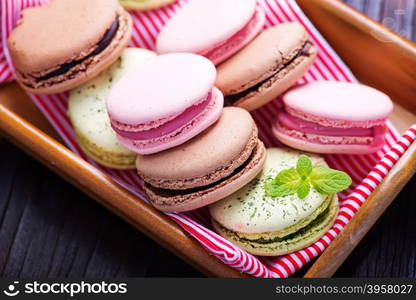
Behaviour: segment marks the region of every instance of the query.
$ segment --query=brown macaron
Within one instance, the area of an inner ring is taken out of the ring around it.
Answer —
[[[109,66],[117,59],[130,40],[132,21],[129,15],[116,0],[53,0],[49,3],[39,7],[34,7],[25,9],[17,27],[13,31],[8,40],[8,46],[16,71],[16,79],[24,89],[32,93],[47,94],[62,92],[74,88],[92,78]]]
[[[233,105],[241,107],[250,111],[256,109],[265,104],[284,92],[290,87],[307,71],[314,61],[316,54],[316,50],[303,26],[297,23],[283,23],[267,29],[255,38],[250,44],[224,63],[219,66],[217,72],[217,80],[215,85],[224,93],[226,105]]]
[[[264,145],[258,138],[256,125],[250,114],[243,109],[230,107],[223,109],[221,116],[216,123],[191,140],[177,147],[151,155],[141,155],[137,157],[136,165],[138,173],[145,183],[145,190],[150,200],[155,207],[165,212],[177,212],[193,210],[217,201],[235,192],[249,182],[262,170],[266,154]]]

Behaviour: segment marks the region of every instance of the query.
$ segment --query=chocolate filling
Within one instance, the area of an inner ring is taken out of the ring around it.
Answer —
[[[264,244],[268,244],[272,243],[281,242],[300,236],[306,233],[313,228],[324,222],[328,215],[330,210],[330,208],[331,202],[326,209],[314,219],[311,223],[295,232],[290,234],[283,237],[277,237],[270,239],[258,238],[260,239],[250,239],[242,237],[239,237],[240,240],[252,243]]]
[[[246,167],[254,157],[258,149],[258,143],[247,160],[233,171],[232,173],[225,177],[217,181],[205,186],[198,187],[182,190],[177,190],[158,188],[151,185],[145,182],[146,187],[154,192],[154,193],[164,197],[169,197],[181,195],[185,195],[195,193],[209,189],[215,186],[219,183],[227,180],[236,175],[240,172],[246,168]]]
[[[226,106],[229,106],[234,104],[234,103],[248,95],[249,93],[254,92],[260,89],[261,86],[270,80],[280,72],[291,64],[298,58],[302,56],[309,57],[310,55],[309,50],[312,46],[312,43],[310,41],[306,41],[303,46],[297,54],[291,59],[270,76],[262,81],[247,89],[243,91],[236,94],[228,95],[224,97],[224,101]]]
[[[50,79],[50,78],[61,75],[67,73],[71,69],[91,57],[97,55],[103,51],[111,42],[116,34],[119,27],[119,21],[118,16],[110,27],[105,33],[102,39],[98,42],[97,46],[94,51],[93,51],[88,55],[80,59],[74,60],[70,62],[62,64],[59,68],[53,71],[35,79],[37,83],[38,82]]]

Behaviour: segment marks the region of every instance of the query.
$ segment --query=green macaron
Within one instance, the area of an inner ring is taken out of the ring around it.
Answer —
[[[140,11],[151,10],[165,6],[170,4],[176,1],[177,0],[119,0],[120,3],[125,9],[132,10]]]
[[[278,197],[267,195],[265,185],[283,170],[295,169],[299,158],[304,153],[286,148],[269,148],[267,152],[266,162],[263,170],[256,178],[243,188],[226,198],[209,206],[213,227],[217,232],[228,240],[255,255],[274,256],[287,254],[305,248],[320,239],[333,225],[338,211],[338,198],[336,194],[321,194],[312,185],[306,197],[300,198],[297,193]],[[324,159],[316,155],[308,154],[314,168],[319,167],[328,167]]]
[[[134,169],[136,154],[127,149],[119,143],[113,130],[110,123],[106,108],[106,100],[110,90],[115,83],[125,74],[131,70],[139,67],[146,62],[157,55],[154,52],[143,49],[135,48],[129,48],[124,50],[119,59],[112,65],[92,80],[70,92],[68,107],[68,115],[73,125],[77,140],[80,146],[88,156],[100,164],[108,167],[120,169]]]

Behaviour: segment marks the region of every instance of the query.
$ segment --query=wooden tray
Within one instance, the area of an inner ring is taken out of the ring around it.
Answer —
[[[15,83],[0,86],[0,133],[25,151],[151,238],[209,276],[230,277],[247,277],[221,262],[206,251],[191,237],[186,234],[171,220],[118,185],[110,178],[80,158],[63,145],[61,139],[21,89]],[[351,8],[336,0],[298,0],[299,4],[310,19],[362,82],[376,87],[390,95],[396,104],[391,120],[402,133],[416,120],[416,46]],[[342,232],[306,273],[306,277],[329,277],[334,273],[411,177],[416,172],[416,145],[413,144]]]

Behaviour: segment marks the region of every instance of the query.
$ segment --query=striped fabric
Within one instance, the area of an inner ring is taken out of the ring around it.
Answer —
[[[416,138],[416,125],[412,127],[401,137],[393,126],[388,122],[387,144],[381,151],[370,155],[325,155],[325,159],[331,167],[345,171],[350,174],[354,182],[351,188],[339,194],[340,198],[340,211],[335,224],[320,240],[307,248],[285,256],[267,258],[254,256],[235,246],[211,230],[208,210],[204,208],[186,213],[168,215],[218,259],[238,270],[256,277],[288,277],[321,253],[340,232],[409,146]],[[307,29],[319,52],[316,62],[310,70],[298,83],[302,83],[320,80],[330,80],[352,82],[358,81],[348,68],[305,16],[294,0],[259,0],[258,4],[266,11],[266,28],[282,22],[292,21],[301,23]],[[67,144],[73,151],[105,173],[109,174],[115,181],[145,201],[146,196],[142,189],[140,180],[134,171],[119,171],[103,167],[88,159],[76,143],[72,127],[66,114],[68,93],[47,96],[30,95],[36,105],[48,119]],[[133,14],[134,20],[134,27],[131,46],[154,49],[157,34],[176,9],[184,5],[186,1],[182,0],[167,7],[152,11]],[[1,8],[0,82],[6,82],[13,79],[13,72],[5,40],[15,25],[23,8],[44,4],[46,0],[1,0]],[[271,135],[271,125],[279,105],[279,98],[253,113],[259,129],[259,136],[267,146],[280,146]]]

